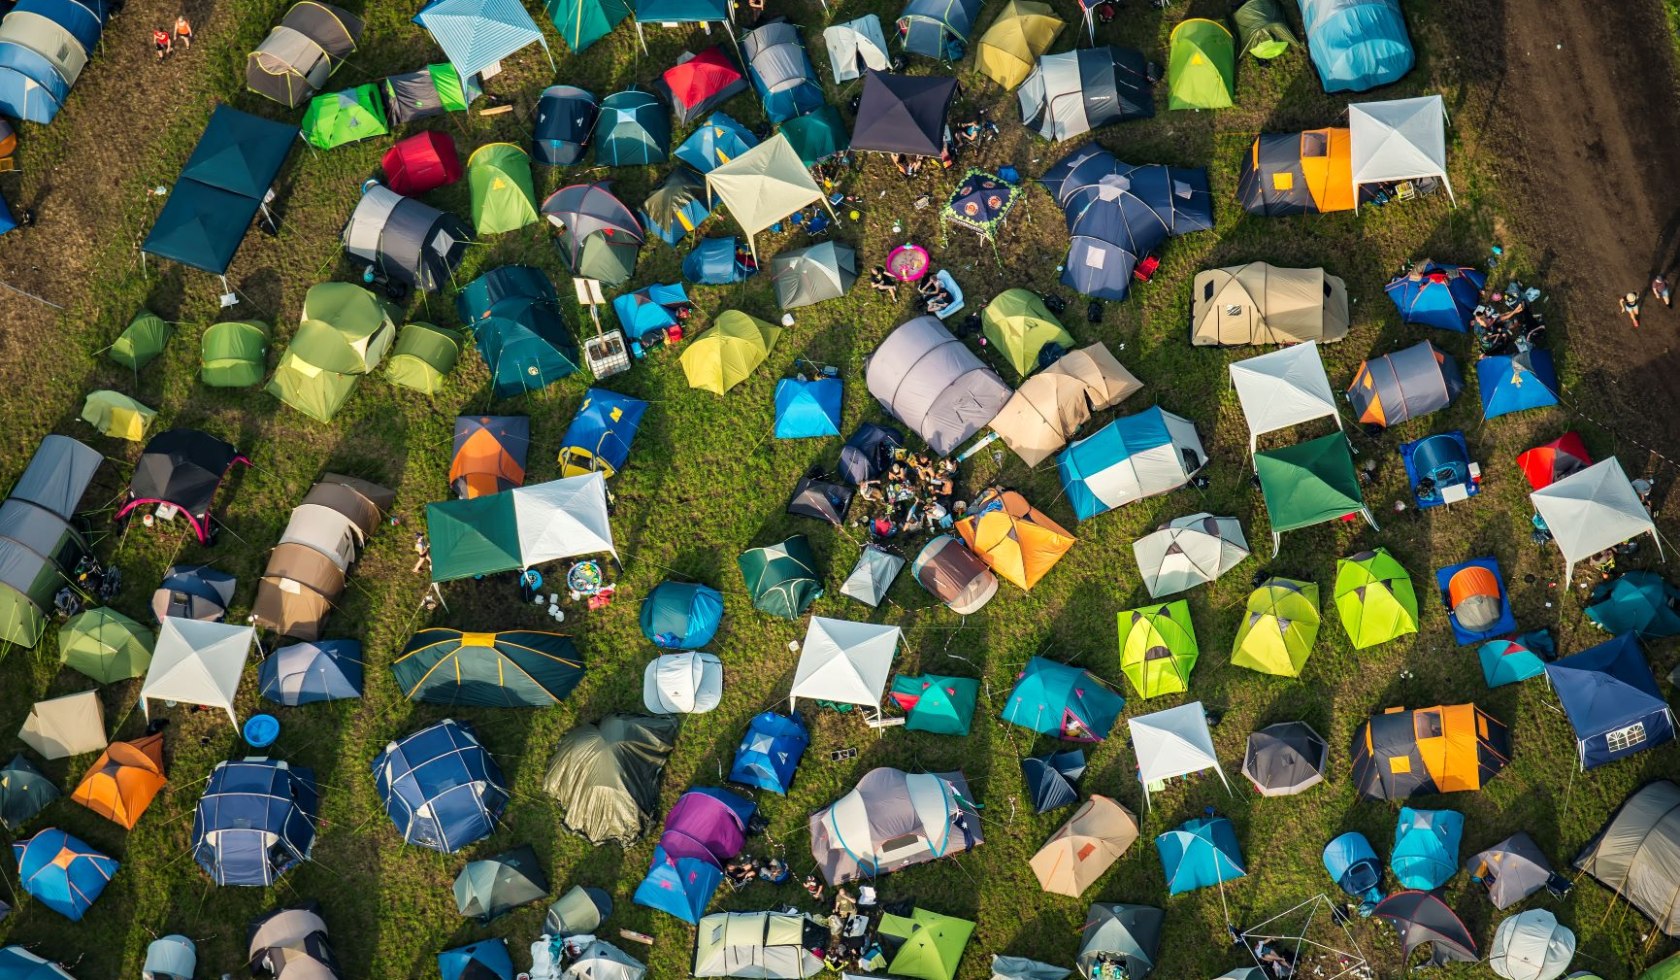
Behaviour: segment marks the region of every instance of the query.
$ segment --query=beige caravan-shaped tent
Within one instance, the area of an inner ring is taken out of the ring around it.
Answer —
[[[807,980],[823,972],[825,963],[806,942],[807,935],[826,934],[827,924],[813,916],[791,912],[757,911],[753,912],[720,912],[703,917],[698,924],[693,975],[698,978],[736,977],[763,980]]]
[[[107,744],[102,703],[96,691],[86,691],[34,703],[18,737],[44,758],[50,760],[69,757],[104,749]]]
[[[1047,368],[1024,381],[989,426],[1031,468],[1063,448],[1093,413],[1114,407],[1141,389],[1144,385],[1123,366],[1103,344],[1098,343],[1066,353]]]
[[[1349,303],[1344,281],[1320,269],[1279,268],[1261,261],[1242,265],[1202,271],[1194,279],[1191,337],[1194,346],[1226,346],[1290,344],[1308,341],[1334,342],[1343,339],[1349,331]]]

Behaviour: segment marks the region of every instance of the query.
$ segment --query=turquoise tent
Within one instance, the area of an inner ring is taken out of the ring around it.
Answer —
[[[1348,91],[1361,92],[1397,81],[1413,68],[1414,54],[1399,0],[1299,0],[1310,54],[1326,92]]]
[[[906,715],[905,730],[937,734],[965,736],[969,734],[979,691],[979,681],[975,679],[932,674],[918,676],[898,675],[894,680],[888,695]]]
[[[785,378],[778,381],[773,397],[775,409],[774,436],[779,439],[813,438],[839,435],[843,385],[839,378],[823,376],[813,380],[802,378]]]
[[[1214,886],[1246,875],[1234,829],[1229,820],[1221,817],[1194,818],[1179,827],[1158,836],[1155,841],[1170,892],[1174,895],[1201,888]]]
[[[592,139],[596,165],[609,167],[646,165],[664,163],[668,159],[671,135],[671,124],[668,108],[649,92],[633,88],[628,90],[611,94],[601,101]]]
[[[1661,638],[1680,634],[1680,591],[1655,572],[1636,570],[1599,584],[1593,590],[1585,613],[1590,621],[1612,635],[1634,633],[1647,638]]]
[[[1402,888],[1430,891],[1443,885],[1456,874],[1459,866],[1458,857],[1464,822],[1463,814],[1450,810],[1415,810],[1409,807],[1402,807],[1397,821],[1394,845],[1391,857],[1391,868]]]
[[[546,0],[545,11],[569,48],[575,53],[580,53],[609,33],[631,14],[630,4],[624,0]]]
[[[1095,742],[1106,739],[1124,707],[1125,700],[1086,670],[1033,656],[1023,668],[1000,716],[1004,721],[1070,741]]]
[[[1538,630],[1510,638],[1493,639],[1482,643],[1478,649],[1478,657],[1487,685],[1491,688],[1519,682],[1544,674],[1546,665],[1555,655],[1555,646],[1547,630]]]

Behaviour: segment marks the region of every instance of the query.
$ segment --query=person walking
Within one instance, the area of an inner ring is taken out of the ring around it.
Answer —
[[[1628,316],[1632,322],[1634,328],[1638,330],[1640,309],[1639,294],[1629,291],[1622,299],[1619,305],[1620,311]]]
[[[193,33],[192,27],[187,17],[183,14],[176,17],[173,28],[173,35],[174,41],[180,44],[185,49],[190,49]]]
[[[1667,307],[1671,307],[1671,289],[1664,276],[1659,274],[1653,278],[1651,285],[1651,293]]]
[[[162,30],[154,30],[152,35],[156,56],[156,60],[161,61],[172,52],[172,39],[170,33]]]

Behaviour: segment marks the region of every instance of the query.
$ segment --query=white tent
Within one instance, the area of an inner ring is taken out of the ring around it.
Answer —
[[[158,699],[222,708],[237,727],[238,722],[233,705],[249,653],[256,640],[254,627],[169,617],[162,619],[152,660],[140,692],[141,709],[149,718],[149,700]]]
[[[790,694],[790,710],[800,697],[865,706],[879,716],[880,704],[901,637],[900,627],[814,617],[810,621]]]
[[[1150,801],[1150,786],[1166,780],[1210,769],[1216,772],[1230,793],[1230,785],[1217,759],[1202,704],[1198,701],[1127,720],[1147,805]]]
[[[778,134],[706,173],[707,190],[728,209],[747,236],[752,253],[756,259],[756,234],[814,203],[819,203],[833,215],[832,206],[785,135]]]
[[[878,606],[904,565],[906,559],[874,545],[869,545],[864,548],[855,566],[840,588],[840,593],[873,607]]]
[[[582,949],[581,953],[558,975],[564,980],[642,980],[647,968],[611,943],[597,939]]]
[[[890,69],[890,60],[887,54],[887,45],[878,16],[872,13],[857,19],[828,27],[822,32],[835,82],[840,84],[860,78],[864,69],[886,71]]]
[[[1250,453],[1255,452],[1259,435],[1325,417],[1333,418],[1340,429],[1342,423],[1316,341],[1309,341],[1229,364],[1229,371],[1250,431]]]
[[[1213,581],[1251,555],[1240,523],[1236,517],[1218,517],[1202,512],[1173,520],[1135,541],[1133,547],[1141,575],[1151,596],[1157,598]]]
[[[1611,457],[1531,493],[1531,502],[1551,533],[1566,562],[1565,586],[1569,584],[1575,564],[1601,551],[1643,534],[1651,534],[1662,557],[1662,541],[1653,521],[1630,482],[1617,458]]]
[[[19,738],[47,760],[69,757],[103,749],[107,744],[102,703],[96,691],[86,691],[34,703],[19,733]]]
[[[1445,130],[1447,115],[1442,96],[1432,96],[1350,104],[1349,112],[1352,179],[1356,192],[1362,185],[1434,177],[1441,180],[1454,204],[1456,200],[1447,174]]]
[[[717,707],[722,698],[724,676],[721,660],[713,654],[699,651],[685,651],[660,656],[651,661],[644,673],[643,693],[646,709],[656,714],[705,713]]]
[[[604,476],[597,472],[511,489],[522,562],[528,567],[554,560],[583,555],[609,553],[617,557],[610,525]]]
[[[698,922],[693,976],[703,978],[731,977],[758,978],[762,980],[797,980],[814,977],[823,972],[825,963],[806,944],[806,936],[812,935],[811,926],[816,924],[825,933],[827,925],[815,917],[788,912],[757,911],[712,913]]]
[[[1503,920],[1494,934],[1487,963],[1494,973],[1508,980],[1553,980],[1563,975],[1572,961],[1576,948],[1576,938],[1572,930],[1560,924],[1552,913],[1543,909],[1531,909]]]
[[[991,980],[1064,980],[1073,972],[1069,969],[1022,957],[1006,956],[994,954],[992,958],[991,973]]]

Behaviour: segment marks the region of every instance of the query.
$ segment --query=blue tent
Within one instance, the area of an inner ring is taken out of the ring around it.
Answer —
[[[1495,558],[1485,556],[1443,568],[1436,572],[1436,583],[1449,617],[1449,622],[1456,640],[1462,646],[1513,633],[1516,629],[1514,614]],[[1461,572],[1466,574],[1455,583],[1455,579]]]
[[[1322,857],[1325,869],[1345,893],[1366,903],[1374,904],[1382,899],[1382,869],[1376,853],[1366,838],[1358,832],[1347,832],[1335,838],[1326,845]]]
[[[363,678],[362,647],[358,640],[335,639],[293,644],[276,650],[262,661],[259,668],[259,691],[262,697],[283,705],[294,706],[334,700],[359,698],[362,694]]]
[[[1211,194],[1206,170],[1152,165],[1132,166],[1093,144],[1073,151],[1048,169],[1039,181],[1063,209],[1071,241],[1061,281],[1082,294],[1101,299],[1123,300],[1129,292],[1137,264],[1171,237],[1214,228]]]
[[[686,856],[672,858],[661,845],[656,847],[649,870],[632,895],[634,903],[664,912],[690,924],[698,923],[723,877],[722,869],[708,857]]]
[[[82,841],[56,828],[48,828],[27,839],[14,842],[12,846],[22,889],[52,911],[78,922],[102,892],[120,866],[116,860],[98,852]]]
[[[1021,759],[1022,775],[1035,811],[1041,814],[1077,802],[1079,798],[1076,782],[1084,773],[1086,766],[1084,752],[1079,749],[1069,749],[1040,756],[1031,756]]]
[[[739,247],[737,239],[732,236],[702,238],[695,244],[682,263],[682,274],[688,281],[705,285],[718,285],[739,282],[756,273],[757,269],[738,260]]]
[[[591,136],[598,113],[597,101],[591,92],[574,86],[555,85],[546,88],[540,97],[533,126],[533,158],[537,163],[552,166],[571,166],[579,161]]]
[[[1087,520],[1124,503],[1169,491],[1183,485],[1207,460],[1191,423],[1156,406],[1134,415],[1119,417],[1090,435],[1071,444],[1056,456],[1059,476],[1077,520]]]
[[[1590,597],[1590,604],[1585,610],[1588,619],[1600,628],[1614,635],[1633,633],[1646,638],[1659,638],[1680,635],[1680,590],[1655,573],[1637,569],[1595,586]]]
[[[314,841],[319,798],[312,770],[290,767],[284,762],[261,757],[220,763],[212,772],[194,814],[191,843],[194,858],[217,884],[266,887],[274,884],[285,871],[308,858]]]
[[[1479,495],[1481,491],[1480,480],[1472,476],[1468,445],[1463,433],[1455,430],[1436,434],[1400,445],[1400,452],[1416,506],[1420,509],[1429,509],[1462,499]]]
[[[9,40],[0,40],[0,113],[25,121],[46,124],[53,120],[68,95],[69,86],[50,60],[25,45]]]
[[[4,198],[0,196],[0,236],[8,232],[17,228],[18,224]]]
[[[1542,349],[1531,349],[1513,356],[1485,356],[1477,362],[1476,369],[1485,418],[1492,418],[1521,411],[1559,404],[1559,385],[1550,351]]]
[[[1086,670],[1034,656],[1027,662],[1009,695],[1000,716],[1003,720],[1042,734],[1054,735],[1068,741],[1094,742],[1106,739],[1124,707],[1124,699]]]
[[[0,949],[0,980],[75,980],[69,974],[56,964],[42,958],[20,946],[11,945]]]
[[[724,609],[721,593],[703,584],[675,582],[667,580],[654,587],[646,596],[640,607],[640,626],[645,637],[657,646],[666,649],[685,650],[698,649],[710,642],[718,630]]]
[[[1246,875],[1234,829],[1229,820],[1221,817],[1192,819],[1178,828],[1159,835],[1155,841],[1169,888],[1170,893],[1175,895],[1241,878]]]
[[[605,167],[638,166],[665,162],[668,157],[671,134],[671,121],[668,107],[650,92],[634,88],[607,95],[601,102],[592,139],[596,165]]]
[[[1464,821],[1462,814],[1451,810],[1416,810],[1402,806],[1397,822],[1390,866],[1402,888],[1430,891],[1444,884],[1456,874],[1459,864],[1459,853]]]
[[[691,134],[671,155],[677,160],[687,163],[700,173],[705,174],[739,156],[758,145],[759,141],[746,127],[722,111],[714,113]]]
[[[1673,713],[1660,693],[1635,634],[1625,634],[1547,665],[1546,674],[1576,734],[1579,761],[1583,769],[1590,769],[1671,741],[1675,734]]]
[[[104,0],[88,0],[84,3],[79,0],[21,0],[9,11],[15,13],[32,13],[52,21],[69,32],[90,59],[94,55],[109,13]]]
[[[1555,658],[1555,646],[1547,630],[1537,630],[1513,638],[1488,640],[1478,647],[1478,657],[1487,685],[1491,688],[1519,682],[1544,674],[1548,662]]]
[[[1310,53],[1326,92],[1349,91],[1360,92],[1391,83],[1403,77],[1413,66],[1414,54],[1399,0],[1299,0]]]
[[[513,980],[515,972],[511,957],[503,939],[493,938],[442,952],[437,957],[442,980]]]
[[[533,42],[540,44],[548,55],[546,41],[540,29],[518,0],[433,0],[422,8],[412,20],[428,30],[463,80],[477,75]],[[551,71],[555,67],[549,54]]]
[[[810,740],[808,729],[798,713],[786,715],[765,711],[752,718],[734,756],[728,779],[732,783],[770,791],[785,796]]]
[[[747,32],[740,40],[740,49],[746,62],[747,73],[770,121],[779,124],[821,108],[825,102],[824,90],[818,79],[798,27],[780,18],[765,23]]]
[[[627,462],[630,449],[647,408],[647,402],[601,388],[590,388],[562,438],[560,453],[563,478],[598,471],[609,477],[620,471]]]
[[[774,392],[775,420],[774,434],[777,439],[813,438],[839,435],[843,386],[839,378],[826,376],[811,380],[804,378],[786,378],[779,380]]]
[[[944,60],[958,60],[963,56],[964,48],[982,4],[980,0],[909,0],[897,22],[897,29],[906,52]]]
[[[1470,267],[1449,266],[1430,261],[1419,267],[1395,277],[1385,287],[1386,293],[1395,304],[1403,322],[1463,333],[1467,332],[1485,284],[1485,274]]]
[[[627,334],[633,338],[638,338],[650,330],[667,328],[678,324],[677,308],[688,305],[690,300],[682,283],[654,284],[635,291],[615,296],[612,301],[614,312]]]
[[[388,744],[371,763],[377,790],[394,825],[405,841],[451,854],[491,834],[509,798],[501,770],[468,725],[447,718]]]

